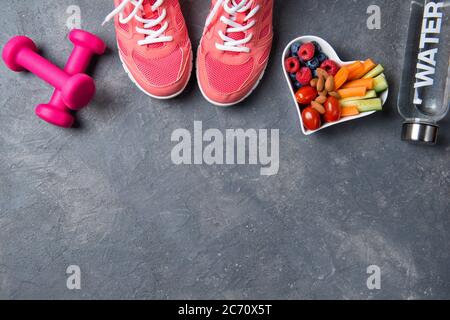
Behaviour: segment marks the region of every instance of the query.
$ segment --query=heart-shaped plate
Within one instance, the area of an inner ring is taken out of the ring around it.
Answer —
[[[295,92],[292,86],[291,80],[289,76],[284,67],[284,61],[288,58],[290,53],[290,49],[293,44],[298,42],[303,43],[312,42],[314,41],[318,43],[322,49],[323,53],[327,55],[330,59],[334,61],[341,66],[350,65],[356,61],[343,62],[339,57],[332,46],[328,42],[321,38],[316,36],[303,36],[295,39],[290,42],[286,47],[283,53],[282,60],[282,65],[285,76],[298,114],[301,127],[303,133],[308,136],[331,126],[342,123],[365,117],[372,115],[376,111],[362,113],[358,115],[354,116],[346,117],[336,122],[323,124],[320,128],[314,131],[308,130],[304,126],[300,109],[295,96]],[[383,106],[388,99],[389,89],[380,94],[380,98],[382,101]]]

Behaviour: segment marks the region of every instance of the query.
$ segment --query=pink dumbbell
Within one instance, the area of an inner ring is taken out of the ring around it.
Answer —
[[[12,70],[18,72],[28,70],[57,89],[61,91],[62,97],[65,104],[71,108],[76,109],[87,105],[92,99],[95,93],[95,84],[92,78],[84,74],[80,74],[70,75],[41,56],[37,52],[38,50],[35,44],[30,38],[23,36],[16,36],[9,41],[4,47],[2,56],[7,66]]]
[[[89,65],[94,55],[102,55],[106,49],[105,43],[98,37],[88,32],[74,28],[69,35],[69,40],[74,44],[74,48],[67,62],[64,70],[67,74],[72,75],[85,72]],[[61,91],[55,90],[49,104],[41,104],[37,106],[36,113],[40,118],[50,123],[61,127],[68,128],[72,126],[74,121],[74,117],[67,108]],[[70,108],[74,110],[79,110],[79,108]]]

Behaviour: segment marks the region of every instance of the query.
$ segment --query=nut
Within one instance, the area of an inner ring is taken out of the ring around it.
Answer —
[[[311,87],[316,88],[317,86],[318,81],[319,79],[317,78],[315,78],[311,80],[310,85]]]
[[[325,78],[321,75],[320,74],[319,79],[317,83],[317,92],[318,90],[320,92],[324,90],[325,86]]]
[[[322,90],[324,91],[320,91],[319,94],[321,96],[327,97],[326,96],[328,95],[328,91],[326,90]]]
[[[335,90],[335,86],[334,77],[331,76],[327,78],[325,85],[326,90],[329,92],[331,92]]]
[[[323,105],[318,103],[314,101],[311,103],[311,107],[317,111],[321,114],[322,114],[322,115],[326,113],[326,111],[324,107],[322,106]]]
[[[342,99],[341,98],[338,92],[334,91],[330,92],[329,91],[329,95],[334,97],[338,99]]]
[[[315,101],[320,104],[324,104],[326,102],[327,98],[326,96],[321,95],[317,97]]]
[[[327,72],[323,69],[322,68],[318,68],[316,71],[319,76],[323,76],[324,78],[328,78],[329,76]]]

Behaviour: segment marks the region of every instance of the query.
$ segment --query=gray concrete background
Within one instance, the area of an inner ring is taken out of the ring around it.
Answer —
[[[11,1],[1,0],[2,10],[0,41],[1,46],[13,35],[25,34],[34,38],[46,56],[62,66],[72,48],[66,37],[66,8],[73,3],[82,7],[82,27],[103,36],[111,50],[97,65],[95,73],[99,89],[95,102],[78,114],[80,124],[78,129],[62,130],[43,123],[34,114],[34,105],[48,101],[51,89],[32,75],[12,73],[0,64],[0,299],[39,298],[63,299],[120,298],[170,299],[175,298],[379,299],[450,298],[450,128],[448,117],[442,124],[440,145],[431,148],[413,146],[399,141],[401,122],[395,103],[400,76],[409,2],[384,0],[277,1],[273,58],[262,83],[250,98],[236,108],[218,109],[208,104],[201,96],[194,77],[184,94],[174,100],[162,102],[148,98],[131,83],[119,63],[112,24],[100,27],[103,18],[114,8],[110,0]],[[371,57],[385,65],[391,85],[391,97],[383,113],[348,124],[336,126],[310,138],[302,136],[279,63],[284,45],[293,38],[305,34],[314,34],[329,40],[344,60]],[[192,130],[194,120],[202,120],[205,128],[280,128],[280,173],[272,177],[261,177],[257,166],[174,166],[170,160],[171,134],[178,127]],[[207,0],[181,1],[194,46],[198,44],[209,5]],[[67,291],[65,269],[73,263],[82,268],[82,291]],[[382,31],[367,31],[366,10],[371,3],[382,8]],[[373,264],[380,266],[383,273],[381,291],[368,291],[366,268]]]

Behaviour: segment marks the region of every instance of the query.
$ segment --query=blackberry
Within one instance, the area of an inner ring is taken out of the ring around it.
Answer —
[[[299,43],[295,43],[291,45],[290,51],[290,55],[294,57],[298,57],[298,52],[300,48],[301,44]]]
[[[296,81],[294,82],[293,83],[293,87],[295,91],[296,91],[302,88],[303,87],[301,83],[297,81]]]
[[[306,61],[306,65],[309,69],[313,70],[315,70],[320,67],[320,62],[318,58],[316,57],[311,60],[307,62]]]
[[[293,82],[297,81],[296,77],[296,73],[290,73],[289,76],[292,82]]]
[[[312,42],[312,43],[315,47],[317,52],[320,53],[322,52],[322,49],[320,45],[315,41]]]
[[[321,63],[327,60],[328,59],[327,55],[323,54],[325,53],[320,52],[317,56],[317,58],[319,61]]]

